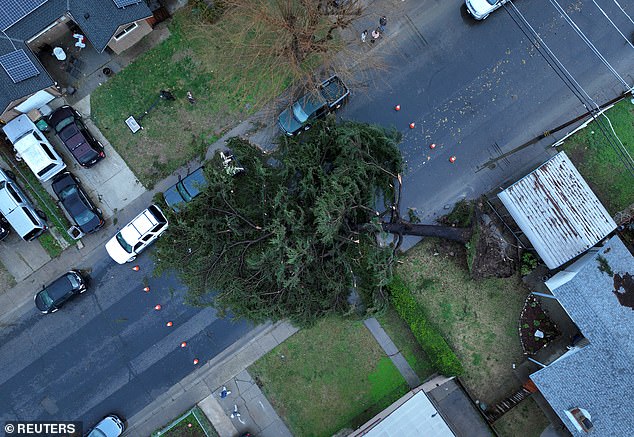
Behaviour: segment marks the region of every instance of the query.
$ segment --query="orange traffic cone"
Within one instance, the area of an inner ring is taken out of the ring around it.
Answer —
[[[434,149],[436,146],[436,144],[435,143],[431,143],[429,147],[430,149]]]
[[[451,156],[449,159],[450,164],[451,163],[454,163],[456,161],[456,157],[455,156]]]
[[[396,110],[394,111],[400,111],[401,107],[399,104],[397,104],[394,109]]]
[[[187,342],[183,341],[180,345],[181,348],[185,348],[187,346]]]
[[[143,291],[147,293],[148,292],[150,291],[150,287],[148,286],[147,286],[143,288]]]
[[[134,271],[139,271],[140,269],[139,265],[135,265],[132,269]]]
[[[158,305],[155,305],[154,309],[157,311],[159,311],[163,308],[162,307],[160,304],[156,304]]]
[[[413,122],[412,121],[409,125],[410,129],[414,129],[415,127],[415,123]]]
[[[193,364],[196,365],[200,362],[199,361],[196,357],[193,361]]]
[[[168,321],[166,324],[167,327],[171,327],[173,326],[173,322],[172,321]]]

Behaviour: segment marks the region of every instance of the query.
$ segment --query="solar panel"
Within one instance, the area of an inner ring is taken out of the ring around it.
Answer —
[[[122,8],[140,3],[142,1],[140,0],[113,0],[116,5],[118,8]]]
[[[27,15],[48,1],[46,0],[0,0],[0,26],[4,31],[19,21]]]
[[[23,49],[22,49],[0,56],[0,64],[4,69],[13,81],[14,83],[18,83],[22,81],[35,76],[39,74],[40,72],[27,55]]]

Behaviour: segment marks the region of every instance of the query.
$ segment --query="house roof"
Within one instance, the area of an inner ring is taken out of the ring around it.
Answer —
[[[545,163],[497,195],[525,234],[543,261],[551,270],[571,260],[595,245],[615,229],[616,225],[612,218],[564,152],[560,152]]]
[[[48,87],[54,85],[54,82],[42,66],[37,58],[28,48],[24,42],[18,40],[10,41],[5,38],[0,38],[0,55],[14,51],[16,49],[23,49],[28,57],[38,69],[40,74],[19,82],[15,84],[7,72],[2,68],[0,68],[0,114],[4,111],[12,101],[16,100]]]
[[[0,25],[11,23],[0,37],[0,56],[14,50],[8,39],[27,51],[31,60],[36,58],[26,46],[25,42],[43,30],[65,14],[69,14],[97,51],[103,51],[119,26],[150,17],[152,13],[144,1],[122,8],[117,7],[113,0],[46,0],[40,5],[21,18],[21,14],[0,16]],[[47,87],[54,83],[39,62],[35,63],[41,73],[35,78],[15,84],[4,71],[0,71],[0,111],[4,110],[13,100],[23,97]],[[0,10],[6,10],[17,1],[22,2],[22,0],[0,0]],[[42,0],[28,0],[26,3],[36,5]]]
[[[411,435],[417,435],[429,437],[454,437],[455,435],[429,399],[423,390],[420,390],[391,412],[386,417],[380,418],[375,417],[361,427],[357,432],[361,435],[368,437],[399,437]]]
[[[631,367],[634,360],[634,283],[631,276],[634,272],[634,258],[619,238],[615,235],[596,253],[589,253],[560,274],[553,276],[546,284],[589,342],[588,346],[573,350],[551,364],[531,375],[531,378],[554,410],[574,435],[579,435],[571,419],[564,412],[577,407],[589,411],[594,429],[592,435],[611,437],[630,435],[634,425],[634,372]],[[567,278],[567,282],[562,282],[561,278]]]

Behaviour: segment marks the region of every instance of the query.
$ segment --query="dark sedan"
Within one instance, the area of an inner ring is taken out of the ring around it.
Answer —
[[[75,270],[71,270],[37,293],[34,298],[35,304],[39,311],[45,314],[56,312],[66,302],[75,295],[82,294],[86,289],[86,282],[79,272]]]
[[[100,210],[93,205],[84,192],[80,184],[72,174],[68,172],[64,172],[55,177],[52,184],[52,188],[64,208],[80,230],[84,233],[89,233],[94,232],[99,229],[105,224]]]
[[[102,146],[87,129],[83,122],[79,113],[70,106],[65,105],[52,112],[48,119],[49,123],[80,165],[84,167],[91,167],[106,156]]]

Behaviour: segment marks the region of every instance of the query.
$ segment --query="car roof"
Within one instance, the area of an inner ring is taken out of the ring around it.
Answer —
[[[199,194],[206,185],[207,181],[204,174],[204,169],[205,168],[201,167],[196,170],[182,179],[182,183],[185,187],[188,193],[193,197]]]
[[[73,288],[70,282],[67,277],[68,273],[67,273],[62,276],[54,281],[48,286],[45,289],[49,295],[54,301],[58,300],[68,293]]]
[[[120,231],[123,237],[129,244],[134,245],[144,235],[148,232],[161,221],[166,221],[160,210],[154,205],[152,205],[142,212]],[[154,212],[158,212],[161,216],[155,217]]]

